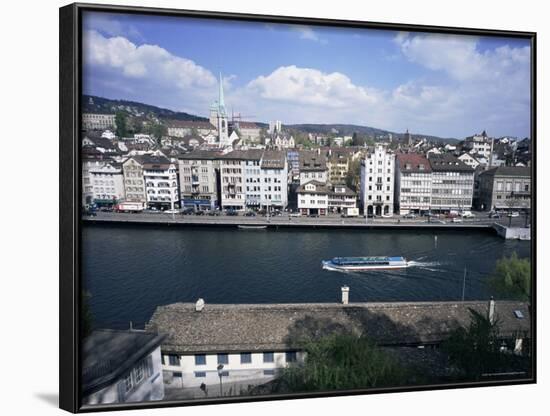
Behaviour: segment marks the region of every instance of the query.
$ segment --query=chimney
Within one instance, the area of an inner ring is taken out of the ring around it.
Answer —
[[[488,318],[490,323],[493,324],[495,319],[494,312],[495,314],[495,302],[493,298],[494,297],[491,297],[489,303]]]
[[[200,298],[199,298],[196,303],[195,306],[195,311],[197,312],[201,312],[203,309],[205,305],[205,303],[204,299]]]
[[[342,303],[343,305],[347,305],[349,302],[349,287],[346,285],[341,288],[342,296]]]

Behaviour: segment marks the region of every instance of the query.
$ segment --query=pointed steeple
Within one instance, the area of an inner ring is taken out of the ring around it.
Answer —
[[[222,75],[220,71],[219,78],[219,96],[218,101],[219,109],[221,114],[225,114],[226,113],[224,100],[223,85]]]

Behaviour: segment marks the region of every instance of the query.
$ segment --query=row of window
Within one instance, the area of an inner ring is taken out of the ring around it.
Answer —
[[[170,354],[166,356],[168,359],[168,365],[173,366],[181,366],[181,361],[179,355]],[[195,354],[194,356],[195,366],[207,365],[207,358],[206,354]],[[242,352],[240,355],[240,364],[248,364],[252,363],[252,352]],[[284,355],[287,363],[297,362],[297,351],[287,351]],[[229,364],[229,354],[225,353],[219,353],[217,356],[217,364]],[[263,352],[263,363],[274,363],[274,352]],[[165,356],[164,354],[162,357],[162,365],[166,364]]]
[[[266,376],[271,376],[275,375],[275,369],[264,369],[262,373]],[[206,376],[206,372],[204,371],[197,371],[193,373],[196,378],[205,378]],[[229,371],[221,371],[220,373],[216,373],[217,375],[221,375],[221,377],[229,377]],[[175,378],[177,376],[181,377],[181,372],[177,372],[173,374]]]

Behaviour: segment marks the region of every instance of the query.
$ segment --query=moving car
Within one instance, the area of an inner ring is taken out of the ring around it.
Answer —
[[[457,217],[453,217],[452,220],[453,223],[461,223],[463,222],[461,218]]]

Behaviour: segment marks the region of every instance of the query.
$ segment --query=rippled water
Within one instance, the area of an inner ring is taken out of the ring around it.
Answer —
[[[85,289],[91,294],[90,305],[96,327],[126,328],[131,320],[139,327],[148,320],[157,306],[175,302],[193,302],[201,296],[208,303],[261,303],[334,302],[340,300],[340,287],[346,283],[350,288],[350,301],[392,301],[459,300],[462,296],[464,267],[467,268],[465,300],[486,299],[492,295],[486,283],[497,259],[516,251],[520,257],[530,256],[530,241],[505,241],[488,232],[480,231],[330,230],[282,230],[240,231],[233,229],[216,229],[116,226],[86,226],[83,230],[82,272]],[[413,263],[411,268],[390,271],[346,272],[329,271],[321,269],[321,260],[339,256],[363,256],[367,255],[387,255],[404,256]]]

